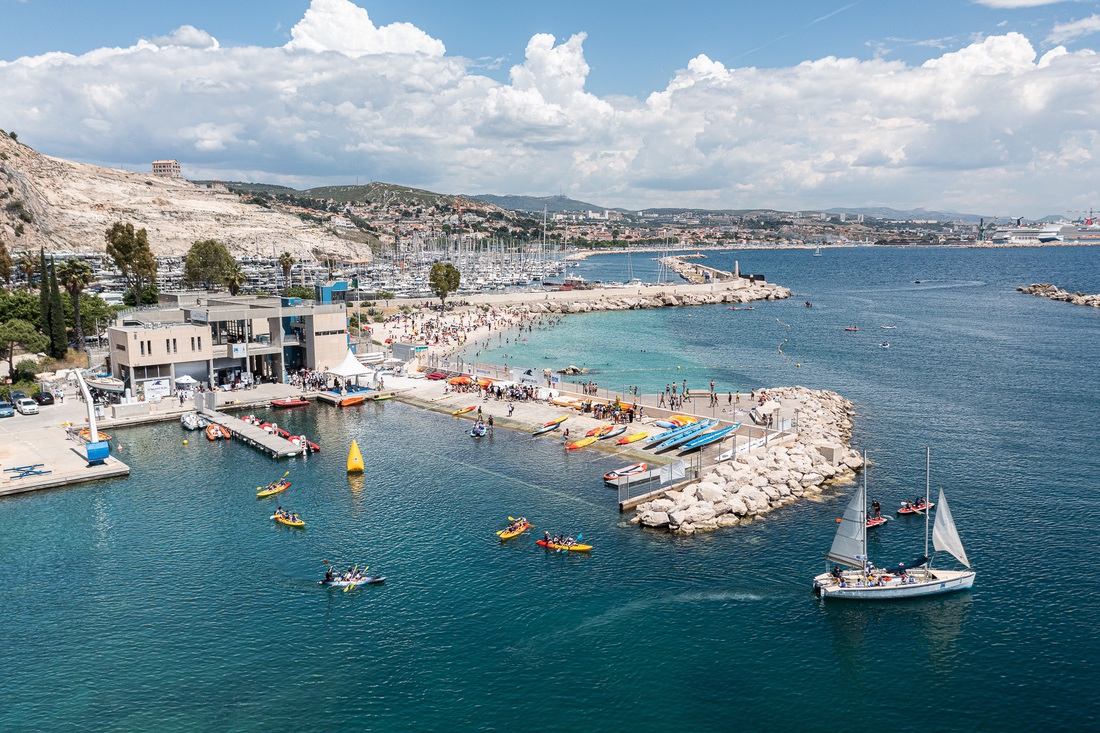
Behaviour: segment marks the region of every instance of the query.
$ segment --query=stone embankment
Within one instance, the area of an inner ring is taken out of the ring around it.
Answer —
[[[797,435],[793,442],[782,442],[741,455],[734,460],[705,468],[700,480],[676,490],[669,490],[663,497],[638,505],[632,523],[686,534],[736,525],[808,496],[820,493],[832,484],[851,480],[863,464],[860,454],[849,447],[853,404],[834,392],[793,387],[768,390],[769,399],[797,400],[802,404]]]
[[[722,282],[738,279],[740,274],[725,271],[686,261],[703,255],[680,255],[661,258],[660,262],[685,280],[691,283]]]
[[[1043,283],[1017,287],[1017,290],[1023,293],[1084,306],[1100,307],[1100,294],[1083,294],[1079,291],[1074,293],[1063,290],[1052,284]]]
[[[575,300],[533,300],[513,305],[511,310],[522,313],[539,314],[563,314],[656,308],[721,304],[741,304],[759,300],[776,300],[789,298],[791,293],[787,287],[762,282],[747,285],[743,287],[725,289],[713,292],[690,293],[661,291],[630,296],[626,295],[618,296],[614,290],[606,290],[597,298],[579,297]],[[578,297],[586,291],[577,291]]]

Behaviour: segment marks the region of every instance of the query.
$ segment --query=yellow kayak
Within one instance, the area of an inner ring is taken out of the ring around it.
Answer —
[[[456,417],[474,410],[478,407],[474,405],[456,410],[451,413],[453,417]]]
[[[519,536],[532,527],[531,522],[525,522],[518,528],[510,532],[505,530],[500,532],[499,536],[501,540],[507,540]]]
[[[617,441],[617,445],[624,445],[632,443],[648,437],[649,433],[644,431],[625,436]]]
[[[681,415],[674,415],[669,418],[669,420],[683,426],[697,422],[697,418],[691,416]]]
[[[582,552],[588,552],[593,549],[593,545],[580,544],[568,545],[570,546],[556,544],[543,540],[539,540],[536,544],[551,550],[559,551]]]
[[[569,415],[563,415],[548,422],[544,424],[544,427],[549,427],[555,425],[559,425],[568,419]]]
[[[288,481],[281,481],[273,487],[261,490],[257,494],[257,498],[262,498],[274,495],[286,490],[292,483]]]
[[[292,527],[304,527],[305,523],[304,520],[300,520],[294,521],[294,520],[279,516],[272,516],[276,521],[284,525]]]
[[[597,437],[593,436],[583,438],[572,443],[567,446],[567,450],[576,450],[581,449],[593,443],[597,440]]]

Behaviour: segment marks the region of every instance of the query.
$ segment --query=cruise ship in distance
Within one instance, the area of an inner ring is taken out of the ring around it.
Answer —
[[[1012,227],[1004,227],[995,229],[992,234],[991,241],[995,244],[1040,244],[1065,241],[1062,233],[1063,225],[1059,223],[1050,225],[1034,226],[1026,226],[1020,225]]]

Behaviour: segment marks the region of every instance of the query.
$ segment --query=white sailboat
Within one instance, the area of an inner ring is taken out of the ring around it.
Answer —
[[[929,512],[925,512],[925,542],[924,555],[911,563],[883,569],[875,568],[868,558],[866,540],[866,454],[864,460],[864,482],[846,508],[826,559],[835,564],[833,571],[816,576],[813,581],[815,594],[823,599],[830,598],[860,600],[891,600],[935,595],[972,588],[976,575],[970,565],[941,487],[939,495],[934,526],[931,533],[934,550],[947,552],[965,566],[966,570],[933,570],[928,554]],[[926,450],[926,497],[930,474],[930,450]],[[843,565],[849,570],[840,570]]]
[[[822,256],[821,248],[819,244],[815,249],[813,253],[813,257],[818,257]]]

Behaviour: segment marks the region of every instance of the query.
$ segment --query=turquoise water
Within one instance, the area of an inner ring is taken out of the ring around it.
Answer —
[[[872,453],[871,492],[888,507],[923,490],[923,445],[933,446],[933,483],[944,485],[979,581],[972,594],[887,605],[821,605],[808,590],[846,499],[846,491],[777,511],[750,527],[682,539],[625,525],[598,476],[622,462],[589,453],[563,455],[559,443],[501,430],[482,442],[464,436],[469,423],[392,402],[344,411],[321,406],[278,416],[292,431],[320,437],[324,454],[278,465],[241,445],[190,441],[176,424],[117,431],[132,478],[0,500],[0,595],[5,641],[0,647],[1,730],[356,730],[580,727],[598,730],[729,729],[835,730],[842,714],[892,729],[1095,729],[1098,723],[1096,611],[1100,587],[1093,579],[1098,460],[1094,428],[1100,414],[1094,367],[1100,354],[1100,313],[1012,292],[1015,285],[1042,280],[1085,291],[1100,290],[1100,249],[919,250],[739,253],[742,267],[794,288],[794,298],[735,313],[720,307],[576,316],[550,331],[531,333],[522,361],[536,367],[562,353],[603,370],[595,379],[661,389],[672,376],[732,389],[796,383],[838,390],[857,402],[857,442]],[[543,553],[529,536],[501,545],[492,533],[521,512],[541,530],[579,532],[597,548],[589,557]],[[872,539],[871,555],[886,561],[910,559],[922,544],[922,522],[893,521]],[[386,574],[387,584],[346,593],[320,588],[323,559]],[[350,439],[359,439],[369,466],[362,482],[348,480],[342,463]],[[271,500],[255,500],[254,487],[291,470],[292,488]],[[278,504],[303,514],[305,530],[278,527],[267,518]]]

